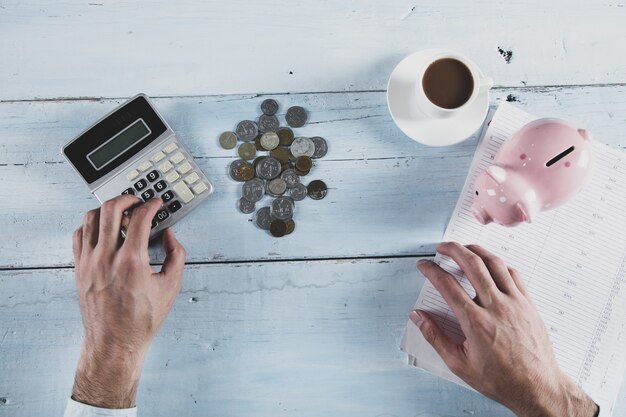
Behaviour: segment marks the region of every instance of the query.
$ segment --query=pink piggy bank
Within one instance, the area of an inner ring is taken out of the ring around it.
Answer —
[[[559,119],[544,118],[528,123],[502,144],[491,166],[477,178],[474,185],[475,199],[472,208],[475,218],[482,224],[493,222],[503,225],[512,226],[525,221],[530,223],[539,212],[557,207],[565,203],[581,190],[591,176],[593,161],[591,136],[585,129],[578,129]]]

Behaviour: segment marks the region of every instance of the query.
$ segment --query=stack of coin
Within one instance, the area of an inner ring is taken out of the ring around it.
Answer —
[[[239,144],[237,151],[240,158],[230,164],[229,171],[232,180],[243,182],[242,195],[237,204],[241,213],[250,214],[256,212],[254,220],[258,227],[269,232],[276,237],[282,237],[291,233],[295,230],[294,214],[296,201],[301,201],[308,195],[311,199],[318,200],[323,199],[327,193],[327,186],[322,180],[313,180],[306,185],[302,184],[302,178],[308,175],[314,167],[314,160],[324,157],[328,150],[326,141],[321,137],[296,137],[292,129],[304,126],[308,118],[306,110],[299,106],[290,107],[285,114],[285,120],[288,126],[281,127],[277,115],[279,105],[274,99],[266,99],[261,104],[262,115],[258,118],[258,122],[251,120],[244,120],[238,123],[234,131],[223,132],[220,136],[219,143],[225,149],[234,149]],[[269,205],[256,210],[256,203],[260,202],[266,194],[273,199]]]

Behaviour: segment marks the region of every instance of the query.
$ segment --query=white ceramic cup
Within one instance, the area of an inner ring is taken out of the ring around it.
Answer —
[[[437,54],[427,61],[421,70],[415,87],[417,105],[422,112],[431,117],[436,118],[448,118],[456,115],[462,112],[469,107],[476,99],[482,90],[491,88],[494,82],[491,78],[484,76],[476,64],[468,58],[459,53],[451,51]],[[423,78],[426,71],[434,62],[446,58],[450,58],[458,61],[465,65],[470,71],[473,81],[473,90],[467,101],[459,107],[450,109],[441,107],[433,103],[426,95],[423,86]]]

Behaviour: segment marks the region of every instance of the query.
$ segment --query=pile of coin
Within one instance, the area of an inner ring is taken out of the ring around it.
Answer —
[[[314,168],[314,160],[324,157],[328,150],[326,140],[320,137],[296,137],[292,129],[304,126],[308,118],[306,110],[299,106],[290,107],[284,116],[288,127],[281,127],[277,115],[279,104],[274,99],[266,99],[261,104],[262,113],[257,122],[250,120],[244,120],[238,123],[234,132],[230,131],[224,132],[220,135],[219,142],[224,149],[234,149],[239,144],[237,151],[240,158],[231,163],[229,168],[230,176],[236,181],[242,182],[242,196],[238,202],[238,207],[241,212],[247,214],[255,213],[254,221],[259,228],[267,230],[275,237],[281,237],[292,233],[295,228],[294,216],[295,202],[305,199],[307,195],[312,199],[317,200],[323,199],[327,193],[327,186],[322,180],[314,180],[305,185],[301,181]],[[256,203],[260,202],[266,194],[273,199],[270,205],[256,210]]]

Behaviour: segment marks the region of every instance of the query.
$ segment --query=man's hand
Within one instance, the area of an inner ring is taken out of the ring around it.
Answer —
[[[425,338],[440,355],[450,370],[475,389],[508,407],[520,417],[563,417],[594,417],[598,406],[558,367],[548,335],[536,308],[528,296],[521,278],[515,270],[506,266],[503,261],[478,245],[463,246],[456,243],[443,243],[437,249],[439,253],[451,257],[463,271],[476,291],[476,298],[472,300],[454,277],[432,261],[422,261],[418,263],[418,268],[442,295],[458,319],[466,339],[461,345],[454,342],[428,313],[418,310],[411,312],[410,318],[420,329]]]
[[[76,282],[85,335],[73,390],[73,399],[91,405],[106,408],[128,408],[134,406],[136,393],[144,358],[152,339],[164,321],[181,287],[185,250],[176,239],[171,229],[165,229],[163,236],[163,244],[167,254],[161,272],[155,272],[149,264],[148,244],[152,219],[162,204],[161,199],[152,199],[141,205],[137,197],[125,195],[106,202],[98,209],[87,212],[82,225],[74,232],[73,241]],[[126,223],[127,227],[126,238],[122,241],[120,237],[121,226]],[[132,208],[130,220],[124,213]]]

